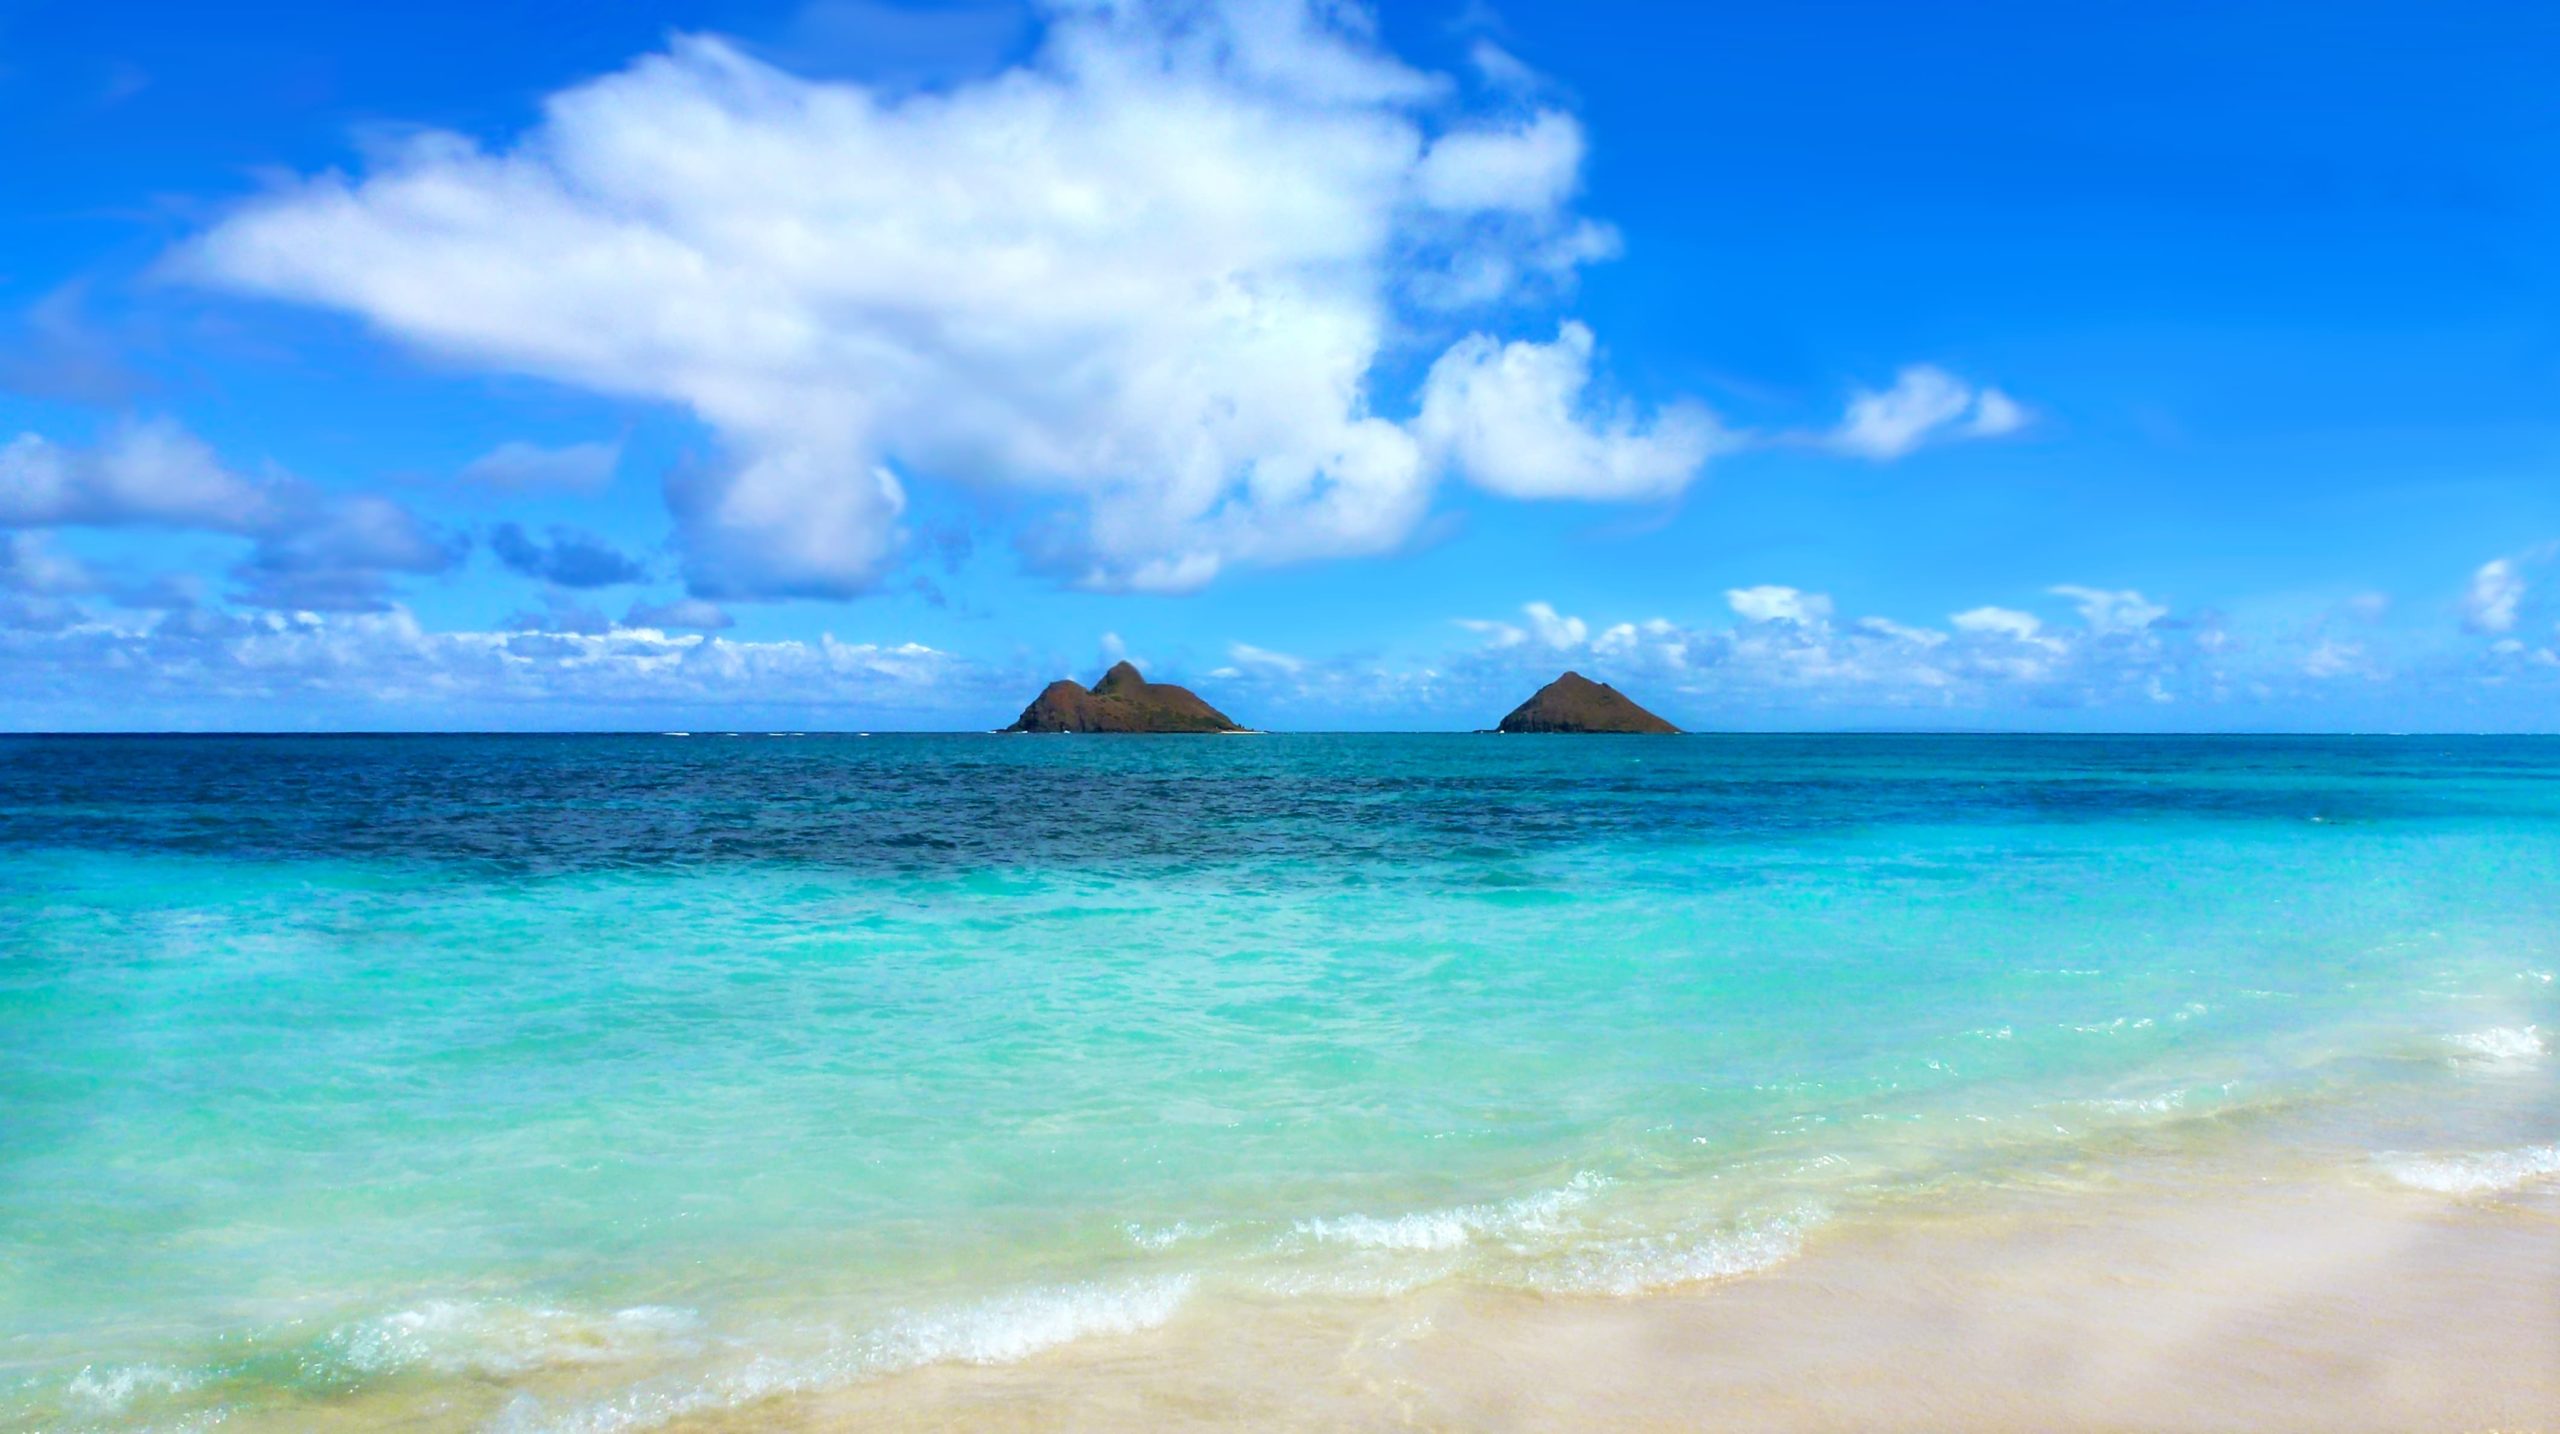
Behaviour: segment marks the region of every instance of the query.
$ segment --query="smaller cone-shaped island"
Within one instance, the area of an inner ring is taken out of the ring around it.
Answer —
[[[1568,670],[1502,719],[1496,730],[1502,733],[1665,734],[1678,734],[1680,729],[1642,707],[1605,683],[1596,683]]]
[[[1065,678],[1048,685],[1006,731],[1040,733],[1213,733],[1247,731],[1184,687],[1147,682],[1131,662],[1122,661],[1113,666],[1091,690]]]

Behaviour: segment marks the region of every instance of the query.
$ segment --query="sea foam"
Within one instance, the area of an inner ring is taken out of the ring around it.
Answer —
[[[1368,1249],[1419,1252],[1456,1250],[1480,1239],[1508,1242],[1554,1231],[1566,1213],[1584,1204],[1608,1182],[1602,1177],[1584,1171],[1564,1187],[1506,1201],[1384,1217],[1357,1215],[1307,1218],[1294,1223],[1293,1233],[1308,1240]]]
[[[1150,1251],[1162,1251],[1176,1244],[1211,1236],[1224,1227],[1214,1223],[1203,1226],[1196,1226],[1186,1221],[1177,1221],[1169,1225],[1153,1227],[1134,1222],[1123,1225],[1124,1234],[1138,1248]]]
[[[2392,1154],[2376,1158],[2383,1171],[2411,1187],[2457,1196],[2490,1195],[2512,1190],[2534,1180],[2560,1173],[2560,1145],[2542,1145],[2487,1153],[2425,1156]]]
[[[2519,1027],[2499,1027],[2451,1035],[2445,1039],[2461,1053],[2456,1059],[2461,1062],[2498,1068],[2518,1068],[2537,1064],[2547,1052],[2547,1046],[2536,1025]]]
[[[181,1395],[203,1383],[202,1374],[148,1363],[121,1365],[90,1365],[82,1367],[65,1386],[64,1393],[73,1406],[95,1414],[121,1413],[139,1397]]]
[[[1167,1323],[1193,1292],[1193,1277],[1180,1275],[1116,1283],[1098,1281],[1029,1289],[910,1316],[807,1356],[760,1355],[743,1364],[694,1377],[651,1379],[607,1400],[558,1411],[526,1396],[515,1400],[490,1427],[499,1434],[619,1434],[780,1396],[816,1392],[931,1364],[1004,1365],[1084,1338],[1140,1333]]]
[[[374,1375],[411,1370],[487,1376],[515,1375],[550,1366],[618,1362],[690,1343],[700,1321],[689,1311],[658,1306],[639,1306],[599,1315],[492,1300],[435,1300],[393,1313],[340,1326],[320,1343],[323,1357],[353,1375]]]
[[[1094,1282],[1026,1291],[903,1320],[869,1339],[873,1366],[883,1370],[946,1362],[1004,1364],[1086,1337],[1137,1333],[1164,1325],[1188,1298],[1195,1282],[1186,1274],[1116,1284]]]
[[[1672,1287],[1736,1278],[1771,1268],[1800,1254],[1806,1229],[1823,1219],[1821,1211],[1808,1207],[1722,1229],[1635,1237],[1585,1246],[1539,1268],[1528,1281],[1533,1287],[1550,1293],[1630,1296]]]

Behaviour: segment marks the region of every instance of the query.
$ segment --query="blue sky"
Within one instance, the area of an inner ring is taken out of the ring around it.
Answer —
[[[1479,727],[1565,666],[1613,680],[1687,726],[1763,728],[2550,729],[2560,708],[2559,22],[2546,6],[1689,6],[817,3],[626,7],[0,6],[0,725],[18,728],[981,726],[1005,722],[1043,681],[1129,655],[1254,723],[1294,728]]]

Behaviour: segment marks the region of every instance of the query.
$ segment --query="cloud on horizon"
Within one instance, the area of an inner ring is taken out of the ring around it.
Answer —
[[[1203,695],[1266,726],[1479,726],[1568,665],[1614,682],[1669,716],[1693,725],[2074,725],[2192,728],[2253,724],[2282,712],[2291,725],[2366,725],[2413,686],[2470,704],[2487,725],[2532,725],[2560,689],[2560,645],[2503,635],[2482,643],[2395,645],[2376,624],[2384,605],[2360,594],[2310,624],[2266,619],[2243,626],[2131,590],[2062,583],[2045,591],[2046,613],[1986,603],[1918,624],[1874,615],[1845,620],[1831,595],[1780,583],[1725,592],[1730,621],[1600,620],[1531,600],[1506,619],[1457,618],[1466,640],[1434,653],[1311,655],[1235,639],[1204,659],[1145,665],[1153,677],[1208,683]],[[405,610],[235,613],[196,604],[90,610],[82,604],[105,589],[95,573],[26,532],[0,543],[0,671],[20,726],[247,725],[242,714],[285,714],[306,725],[680,725],[777,712],[793,723],[970,727],[995,724],[1050,678],[1085,666],[1086,654],[1023,654],[991,662],[913,642],[724,638],[731,615],[703,599],[635,604],[620,624],[561,588],[491,631],[431,631]],[[1128,643],[1104,633],[1100,661],[1128,655]]]
[[[432,631],[406,611],[236,614],[192,608],[137,622],[85,618],[37,629],[0,624],[0,677],[14,685],[13,712],[24,725],[96,728],[240,726],[243,712],[267,715],[257,726],[419,726],[456,720],[495,725],[654,725],[672,713],[798,708],[811,713],[875,710],[945,713],[973,690],[971,663],[922,644],[845,643],[834,639],[752,642],[592,623],[571,607],[521,615],[502,631]]]

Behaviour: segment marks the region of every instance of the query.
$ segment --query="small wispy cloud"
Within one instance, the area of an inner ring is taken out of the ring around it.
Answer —
[[[1783,585],[1766,584],[1729,590],[1725,594],[1728,605],[1736,615],[1753,622],[1782,622],[1809,626],[1827,621],[1832,611],[1832,601],[1827,595],[1807,592]]]
[[[2474,574],[2463,599],[2464,625],[2471,631],[2487,634],[2507,633],[2515,628],[2527,585],[2514,558],[2499,558],[2483,564]]]
[[[1553,604],[1543,601],[1533,601],[1523,605],[1521,611],[1526,623],[1470,618],[1455,619],[1459,627],[1481,634],[1490,648],[1516,647],[1533,640],[1546,647],[1561,650],[1581,646],[1589,639],[1590,627],[1584,619],[1563,614]]]
[[[1917,364],[1901,369],[1890,389],[1856,391],[1839,423],[1823,437],[1824,445],[1844,453],[1880,461],[1902,457],[1933,441],[1994,438],[2024,429],[2033,417],[2027,408],[1998,388],[1976,387],[1935,365]]]
[[[2167,607],[2151,601],[2134,589],[2112,591],[2071,584],[2050,586],[2047,592],[2074,602],[2090,632],[2100,635],[2120,635],[2141,631],[2170,613]]]
[[[1239,642],[1230,644],[1228,651],[1229,660],[1241,668],[1256,669],[1292,676],[1302,673],[1308,665],[1305,660],[1294,655]]]
[[[593,493],[609,486],[621,459],[621,442],[592,441],[549,447],[509,440],[465,465],[459,475],[466,482],[513,490],[552,489]]]

